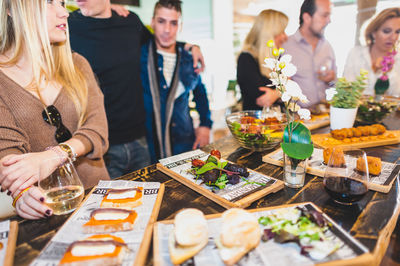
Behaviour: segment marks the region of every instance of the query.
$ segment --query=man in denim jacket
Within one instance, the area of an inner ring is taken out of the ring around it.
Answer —
[[[144,89],[144,101],[146,112],[146,121],[147,139],[152,161],[194,149],[209,144],[210,129],[212,124],[206,90],[199,75],[195,73],[191,54],[183,49],[181,45],[176,43],[176,39],[181,20],[181,0],[161,0],[156,3],[151,25],[154,30],[154,37],[142,46],[141,57],[141,76]],[[188,104],[191,91],[200,117],[200,125],[195,132]]]

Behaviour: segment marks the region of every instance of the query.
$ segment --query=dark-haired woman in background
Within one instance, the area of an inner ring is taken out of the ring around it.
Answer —
[[[265,106],[270,107],[280,96],[279,92],[274,87],[267,87],[271,82],[268,77],[270,70],[263,66],[265,57],[270,57],[270,49],[267,48],[267,41],[274,40],[276,48],[280,48],[287,39],[287,35],[285,33],[285,29],[288,23],[288,17],[281,12],[270,9],[261,12],[256,18],[253,26],[245,39],[242,51],[238,58],[237,71],[237,80],[242,94],[243,102],[243,110],[260,110]]]
[[[85,188],[95,185],[99,179],[109,179],[102,157],[108,146],[107,125],[102,94],[96,82],[92,71],[86,59],[76,53],[72,54],[69,43],[67,22],[68,14],[63,0],[2,0],[0,7],[0,76],[0,180],[1,190],[18,199],[16,203],[16,211],[20,216],[30,219],[38,219],[53,213],[44,203],[44,194],[34,185],[39,179],[47,176],[69,158],[76,159],[75,165]]]

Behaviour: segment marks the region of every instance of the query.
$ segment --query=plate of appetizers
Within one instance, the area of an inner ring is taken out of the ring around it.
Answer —
[[[153,239],[153,245],[154,265],[159,266],[164,266],[184,264],[189,265],[261,265],[277,265],[278,260],[280,265],[284,266],[324,264],[337,265],[348,265],[352,264],[367,265],[374,260],[367,248],[311,203],[302,203],[250,210],[234,208],[228,210],[221,214],[210,215],[204,216],[202,212],[196,209],[184,209],[177,213],[174,220],[157,222],[154,226]]]
[[[144,265],[151,240],[152,226],[158,215],[164,191],[164,185],[157,182],[140,182],[120,180],[116,181],[101,181],[90,193],[82,204],[71,216],[47,245],[32,264],[33,265]]]
[[[350,128],[345,128],[337,130],[333,130],[327,134],[312,134],[312,140],[314,144],[320,147],[325,148],[332,146],[342,146],[346,148],[363,148],[380,146],[400,143],[400,130],[387,130],[383,125],[377,124],[369,126],[362,126]]]
[[[284,183],[281,181],[233,163],[221,159],[221,153],[217,150],[212,150],[210,154],[200,150],[196,150],[184,153],[163,159],[157,165],[157,169],[168,175],[218,204],[226,208],[237,207],[247,207],[253,202],[271,193],[278,191],[284,187]]]
[[[367,156],[367,160],[369,172],[369,176],[368,189],[380,192],[387,193],[389,192],[400,171],[400,165],[383,161],[379,157]],[[332,155],[333,149],[330,147],[325,149],[315,148],[312,155],[308,160],[307,165],[307,173],[322,177],[323,177],[330,157]],[[283,166],[283,153],[281,148],[264,156],[262,160],[265,162],[279,166]],[[362,161],[353,160],[355,170],[353,174],[358,175],[357,171],[361,172],[365,172],[366,167],[362,163]],[[336,154],[334,154],[336,161],[351,160],[353,158],[347,158],[343,154],[343,149],[335,149]]]
[[[5,220],[5,221],[0,222],[0,265],[9,266],[13,265],[14,254],[15,250],[17,237],[18,233],[18,225],[16,221]]]

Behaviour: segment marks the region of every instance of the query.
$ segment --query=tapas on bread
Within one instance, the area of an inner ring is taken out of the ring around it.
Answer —
[[[107,234],[101,235],[94,235],[87,238],[86,239],[73,242],[68,248],[60,262],[60,265],[72,265],[76,266],[80,265],[84,266],[85,265],[121,265],[124,254],[126,252],[127,246],[122,238]]]
[[[260,243],[261,235],[260,227],[259,227],[257,219],[254,215],[242,209],[237,208],[233,208],[226,211],[222,215],[222,221],[219,235],[214,239],[219,251],[220,256],[225,265],[232,265],[236,263],[245,255]]]
[[[142,198],[143,194],[142,192],[143,188],[138,187],[136,188],[127,188],[109,189],[107,193],[101,202],[100,207],[103,208],[118,208],[131,210],[136,207],[142,204]]]
[[[123,264],[136,265],[144,265],[150,242],[152,226],[158,214],[164,189],[163,185],[157,182],[141,182],[120,180],[106,181],[102,180],[90,193],[78,209],[74,212],[46,246],[41,253],[35,260],[33,264],[38,266],[63,264],[68,265],[120,265],[123,259]],[[91,236],[87,234],[96,234]]]
[[[113,208],[100,208],[93,211],[90,216],[90,220],[82,226],[85,233],[107,233],[121,231],[132,230],[137,216],[137,212],[133,210],[132,211],[123,209]]]
[[[243,209],[233,208],[226,211],[220,215],[211,215],[205,218],[208,224],[208,243],[192,257],[193,253],[189,254],[190,249],[182,250],[181,257],[187,252],[187,259],[192,258],[186,263],[197,265],[233,265],[237,263],[241,265],[253,265],[257,266],[266,265],[292,265],[294,259],[298,262],[304,262],[308,265],[322,263],[334,263],[343,260],[354,259],[361,255],[368,254],[369,250],[338,226],[334,221],[319,211],[317,207],[311,203],[302,203],[269,208],[256,209],[248,211]],[[154,231],[154,262],[156,266],[174,263],[171,259],[174,253],[176,253],[175,246],[170,243],[166,244],[170,238],[171,234],[175,234],[176,221],[162,221],[155,224]],[[179,233],[184,235],[194,229],[188,225]],[[200,239],[206,239],[206,235],[201,235]],[[198,216],[193,215],[193,219]]]
[[[208,241],[208,225],[203,213],[199,210],[190,208],[182,210],[175,216],[174,223],[174,230],[170,232],[168,243],[170,257],[173,264],[180,264],[193,257],[199,252],[207,245]]]

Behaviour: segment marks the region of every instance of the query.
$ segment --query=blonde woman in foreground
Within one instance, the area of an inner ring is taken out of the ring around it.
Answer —
[[[71,53],[69,42],[67,21],[68,15],[64,1],[58,0],[1,0],[0,5],[0,180],[1,190],[18,199],[15,206],[18,214],[26,219],[37,219],[52,215],[52,210],[44,204],[44,195],[34,184],[41,178],[48,176],[51,172],[68,159],[76,160],[75,165],[85,188],[95,185],[99,179],[109,179],[102,157],[108,146],[107,125],[103,102],[103,96],[97,85],[92,71],[87,61],[80,55]]]
[[[265,57],[270,57],[269,50],[266,43],[270,40],[274,40],[276,48],[280,48],[287,39],[285,29],[288,23],[288,17],[281,12],[271,9],[263,11],[257,16],[253,25],[245,40],[241,54],[239,55],[237,67],[237,81],[240,87],[243,99],[243,110],[259,110],[266,106],[271,106],[280,96],[278,91],[273,87],[267,87],[271,82],[269,78],[269,70],[263,66]]]

